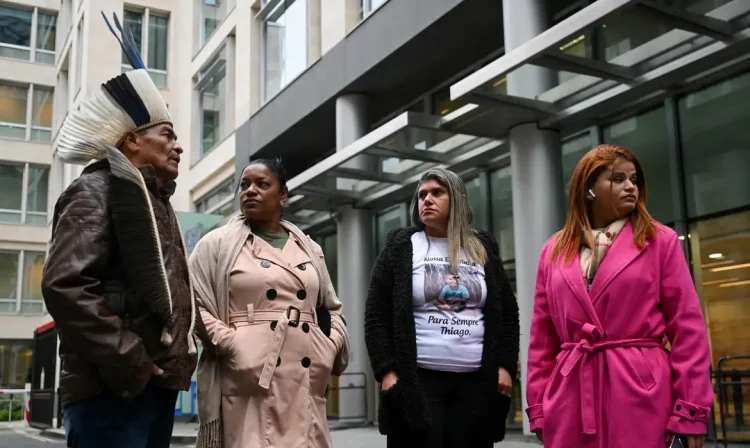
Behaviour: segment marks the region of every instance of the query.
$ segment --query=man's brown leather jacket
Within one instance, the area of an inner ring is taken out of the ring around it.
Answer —
[[[89,165],[60,197],[55,207],[53,222],[53,235],[43,277],[43,293],[46,305],[59,330],[61,367],[60,386],[63,404],[91,397],[105,391],[111,391],[126,401],[137,397],[149,383],[170,389],[183,390],[189,388],[191,376],[196,365],[195,347],[192,332],[195,313],[185,255],[178,225],[169,201],[175,184],[157,189],[153,169],[149,167],[139,169],[147,188],[136,177],[139,173],[128,166],[129,172],[106,160]],[[159,378],[153,375],[154,363],[165,372]],[[167,328],[171,344],[162,335]]]

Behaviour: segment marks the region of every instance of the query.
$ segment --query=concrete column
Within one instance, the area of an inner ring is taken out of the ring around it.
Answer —
[[[511,158],[517,294],[520,314],[520,330],[521,380],[523,401],[524,433],[530,434],[528,418],[525,412],[526,404],[527,359],[531,318],[533,310],[533,298],[539,254],[542,247],[549,237],[564,224],[564,200],[563,191],[561,145],[559,133],[552,130],[538,129],[538,123],[526,123],[511,129],[509,135]],[[506,53],[546,30],[549,25],[549,13],[547,9],[553,0],[503,0],[504,36]],[[507,76],[508,95],[532,98],[557,85],[556,75],[553,71],[535,66],[527,65]]]
[[[344,305],[344,311],[351,342],[351,358],[348,369],[339,382],[340,387],[356,387],[352,389],[341,390],[339,394],[339,414],[341,418],[361,417],[363,421],[368,414],[365,398],[372,388],[373,381],[368,381],[369,374],[367,355],[364,338],[364,306],[369,284],[371,267],[373,260],[373,230],[372,215],[369,210],[356,209],[349,205],[340,207],[337,211],[338,247],[338,295]],[[364,135],[369,131],[368,100],[365,96],[353,94],[336,98],[336,149],[341,150]],[[365,170],[374,169],[372,157],[360,156],[348,162],[345,166],[352,168]],[[352,189],[356,187],[356,181],[338,179],[338,189]]]

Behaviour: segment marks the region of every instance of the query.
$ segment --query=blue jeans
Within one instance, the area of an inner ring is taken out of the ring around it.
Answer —
[[[77,402],[63,406],[65,430],[68,448],[169,448],[174,422],[175,407],[178,391],[148,386],[141,395],[131,402],[125,402],[108,392]]]

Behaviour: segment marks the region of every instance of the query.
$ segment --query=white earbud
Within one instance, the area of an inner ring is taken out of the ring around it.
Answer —
[[[594,199],[596,197],[592,190],[593,189],[589,189],[588,191],[587,198],[590,199]]]

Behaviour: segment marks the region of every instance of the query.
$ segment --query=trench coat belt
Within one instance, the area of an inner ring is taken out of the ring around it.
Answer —
[[[584,324],[583,329],[585,337],[578,342],[569,342],[561,344],[561,350],[570,352],[564,362],[561,372],[565,377],[579,364],[581,364],[581,370],[579,374],[580,387],[580,403],[583,434],[596,434],[596,421],[594,396],[595,392],[594,375],[594,370],[597,352],[615,348],[636,347],[664,347],[664,341],[660,339],[647,338],[612,340],[601,340],[602,334],[598,328],[590,324]]]
[[[282,347],[285,340],[287,329],[290,327],[296,327],[302,322],[315,323],[315,313],[300,310],[292,306],[288,307],[286,311],[254,311],[252,306],[248,306],[248,312],[231,312],[229,318],[230,324],[246,322],[251,323],[276,321],[277,323],[271,340],[268,354],[260,377],[259,384],[263,389],[269,389],[271,380],[273,376]]]

